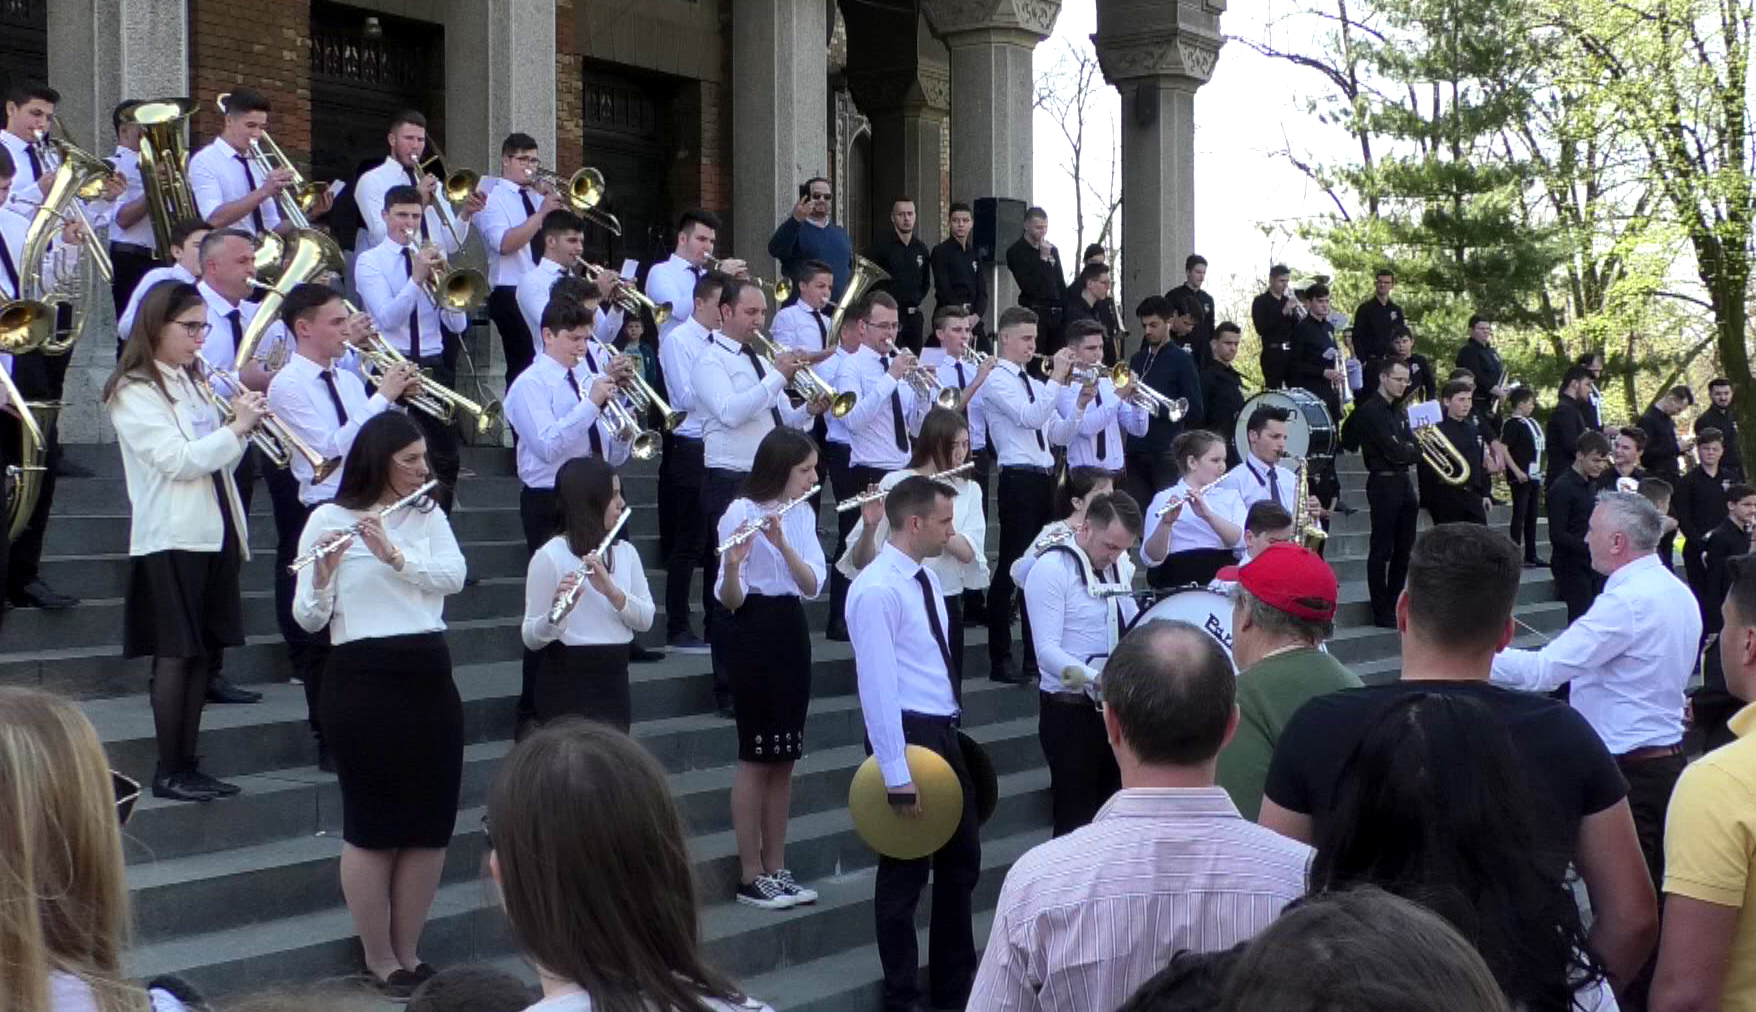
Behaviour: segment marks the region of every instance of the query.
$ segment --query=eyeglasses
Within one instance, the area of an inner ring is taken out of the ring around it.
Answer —
[[[810,199],[814,200],[828,200],[832,198],[832,194],[827,192],[816,192],[809,194]]]
[[[190,338],[205,337],[211,332],[212,324],[205,321],[194,322],[174,321],[177,325],[182,327]]]
[[[119,825],[126,825],[141,795],[141,787],[140,783],[112,769],[110,773],[115,800],[116,811]]]

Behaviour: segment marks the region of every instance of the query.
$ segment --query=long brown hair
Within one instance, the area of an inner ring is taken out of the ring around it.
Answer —
[[[102,400],[108,403],[123,382],[152,382],[168,401],[174,401],[156,364],[155,355],[165,328],[181,314],[198,305],[204,305],[204,301],[195,285],[183,282],[165,281],[154,285],[144,297],[115,368],[102,390]]]
[[[515,747],[501,767],[488,801],[488,827],[498,864],[502,901],[519,949],[545,974],[580,986],[598,1012],[645,1012],[652,1008],[689,1012],[710,1012],[709,999],[742,1003],[738,989],[703,959],[694,885],[681,821],[658,761],[626,735],[601,723],[573,719],[553,722]]]
[[[557,534],[564,537],[571,553],[582,558],[600,545],[607,533],[605,518],[608,506],[615,496],[616,471],[601,457],[588,456],[570,459],[557,472],[554,489],[556,494],[555,517]],[[613,553],[606,551],[603,562],[613,571]]]
[[[0,913],[0,1007],[9,1012],[50,1012],[49,977],[54,971],[72,975],[90,987],[99,1012],[144,1012],[149,1004],[144,992],[123,979],[119,959],[127,941],[128,907],[114,789],[97,733],[76,707],[58,697],[33,689],[0,688],[0,812]]]
[[[951,468],[951,457],[954,443],[958,434],[969,430],[968,422],[960,412],[935,405],[925,416],[907,468],[913,470],[931,465],[935,473]]]

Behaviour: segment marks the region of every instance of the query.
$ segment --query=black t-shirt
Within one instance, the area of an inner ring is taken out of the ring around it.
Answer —
[[[1403,681],[1340,691],[1313,698],[1295,713],[1278,740],[1265,784],[1265,797],[1289,812],[1309,815],[1318,826],[1332,807],[1340,774],[1365,731],[1398,700],[1414,693],[1442,694],[1474,699],[1486,706],[1506,731],[1532,779],[1526,787],[1546,819],[1544,851],[1575,855],[1581,819],[1609,808],[1626,796],[1627,786],[1615,762],[1591,726],[1572,707],[1544,695],[1500,688],[1483,682]]]

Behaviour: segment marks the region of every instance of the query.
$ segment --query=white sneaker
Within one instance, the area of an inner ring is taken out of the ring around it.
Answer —
[[[812,904],[818,900],[819,895],[815,890],[798,885],[790,870],[784,868],[777,871],[773,877],[794,900],[796,904]]]
[[[735,898],[740,903],[766,909],[780,910],[790,908],[799,902],[776,877],[768,875],[760,875],[752,882],[739,885]]]

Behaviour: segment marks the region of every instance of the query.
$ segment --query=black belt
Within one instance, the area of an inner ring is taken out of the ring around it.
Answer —
[[[705,442],[702,436],[691,436],[672,433],[672,439],[676,442],[694,444],[701,444]]]
[[[961,718],[960,713],[955,713],[946,715],[921,713],[916,711],[902,710],[900,714],[902,718],[928,724],[955,727],[959,726]]]
[[[1669,745],[1649,746],[1638,748],[1616,756],[1616,762],[1623,765],[1683,755],[1683,746],[1680,741]]]
[[[1002,465],[1001,472],[1010,471],[1024,472],[1049,476],[1053,475],[1053,468],[1048,466],[1030,465]]]
[[[111,241],[110,246],[112,252],[122,252],[140,255],[152,256],[156,255],[155,248],[129,242]]]
[[[1066,690],[1051,692],[1044,690],[1039,690],[1041,703],[1048,704],[1074,705],[1090,709],[1097,709],[1097,702],[1084,693]]]
[[[1369,469],[1369,476],[1373,477],[1384,476],[1406,476],[1408,473],[1408,466],[1394,469]]]

